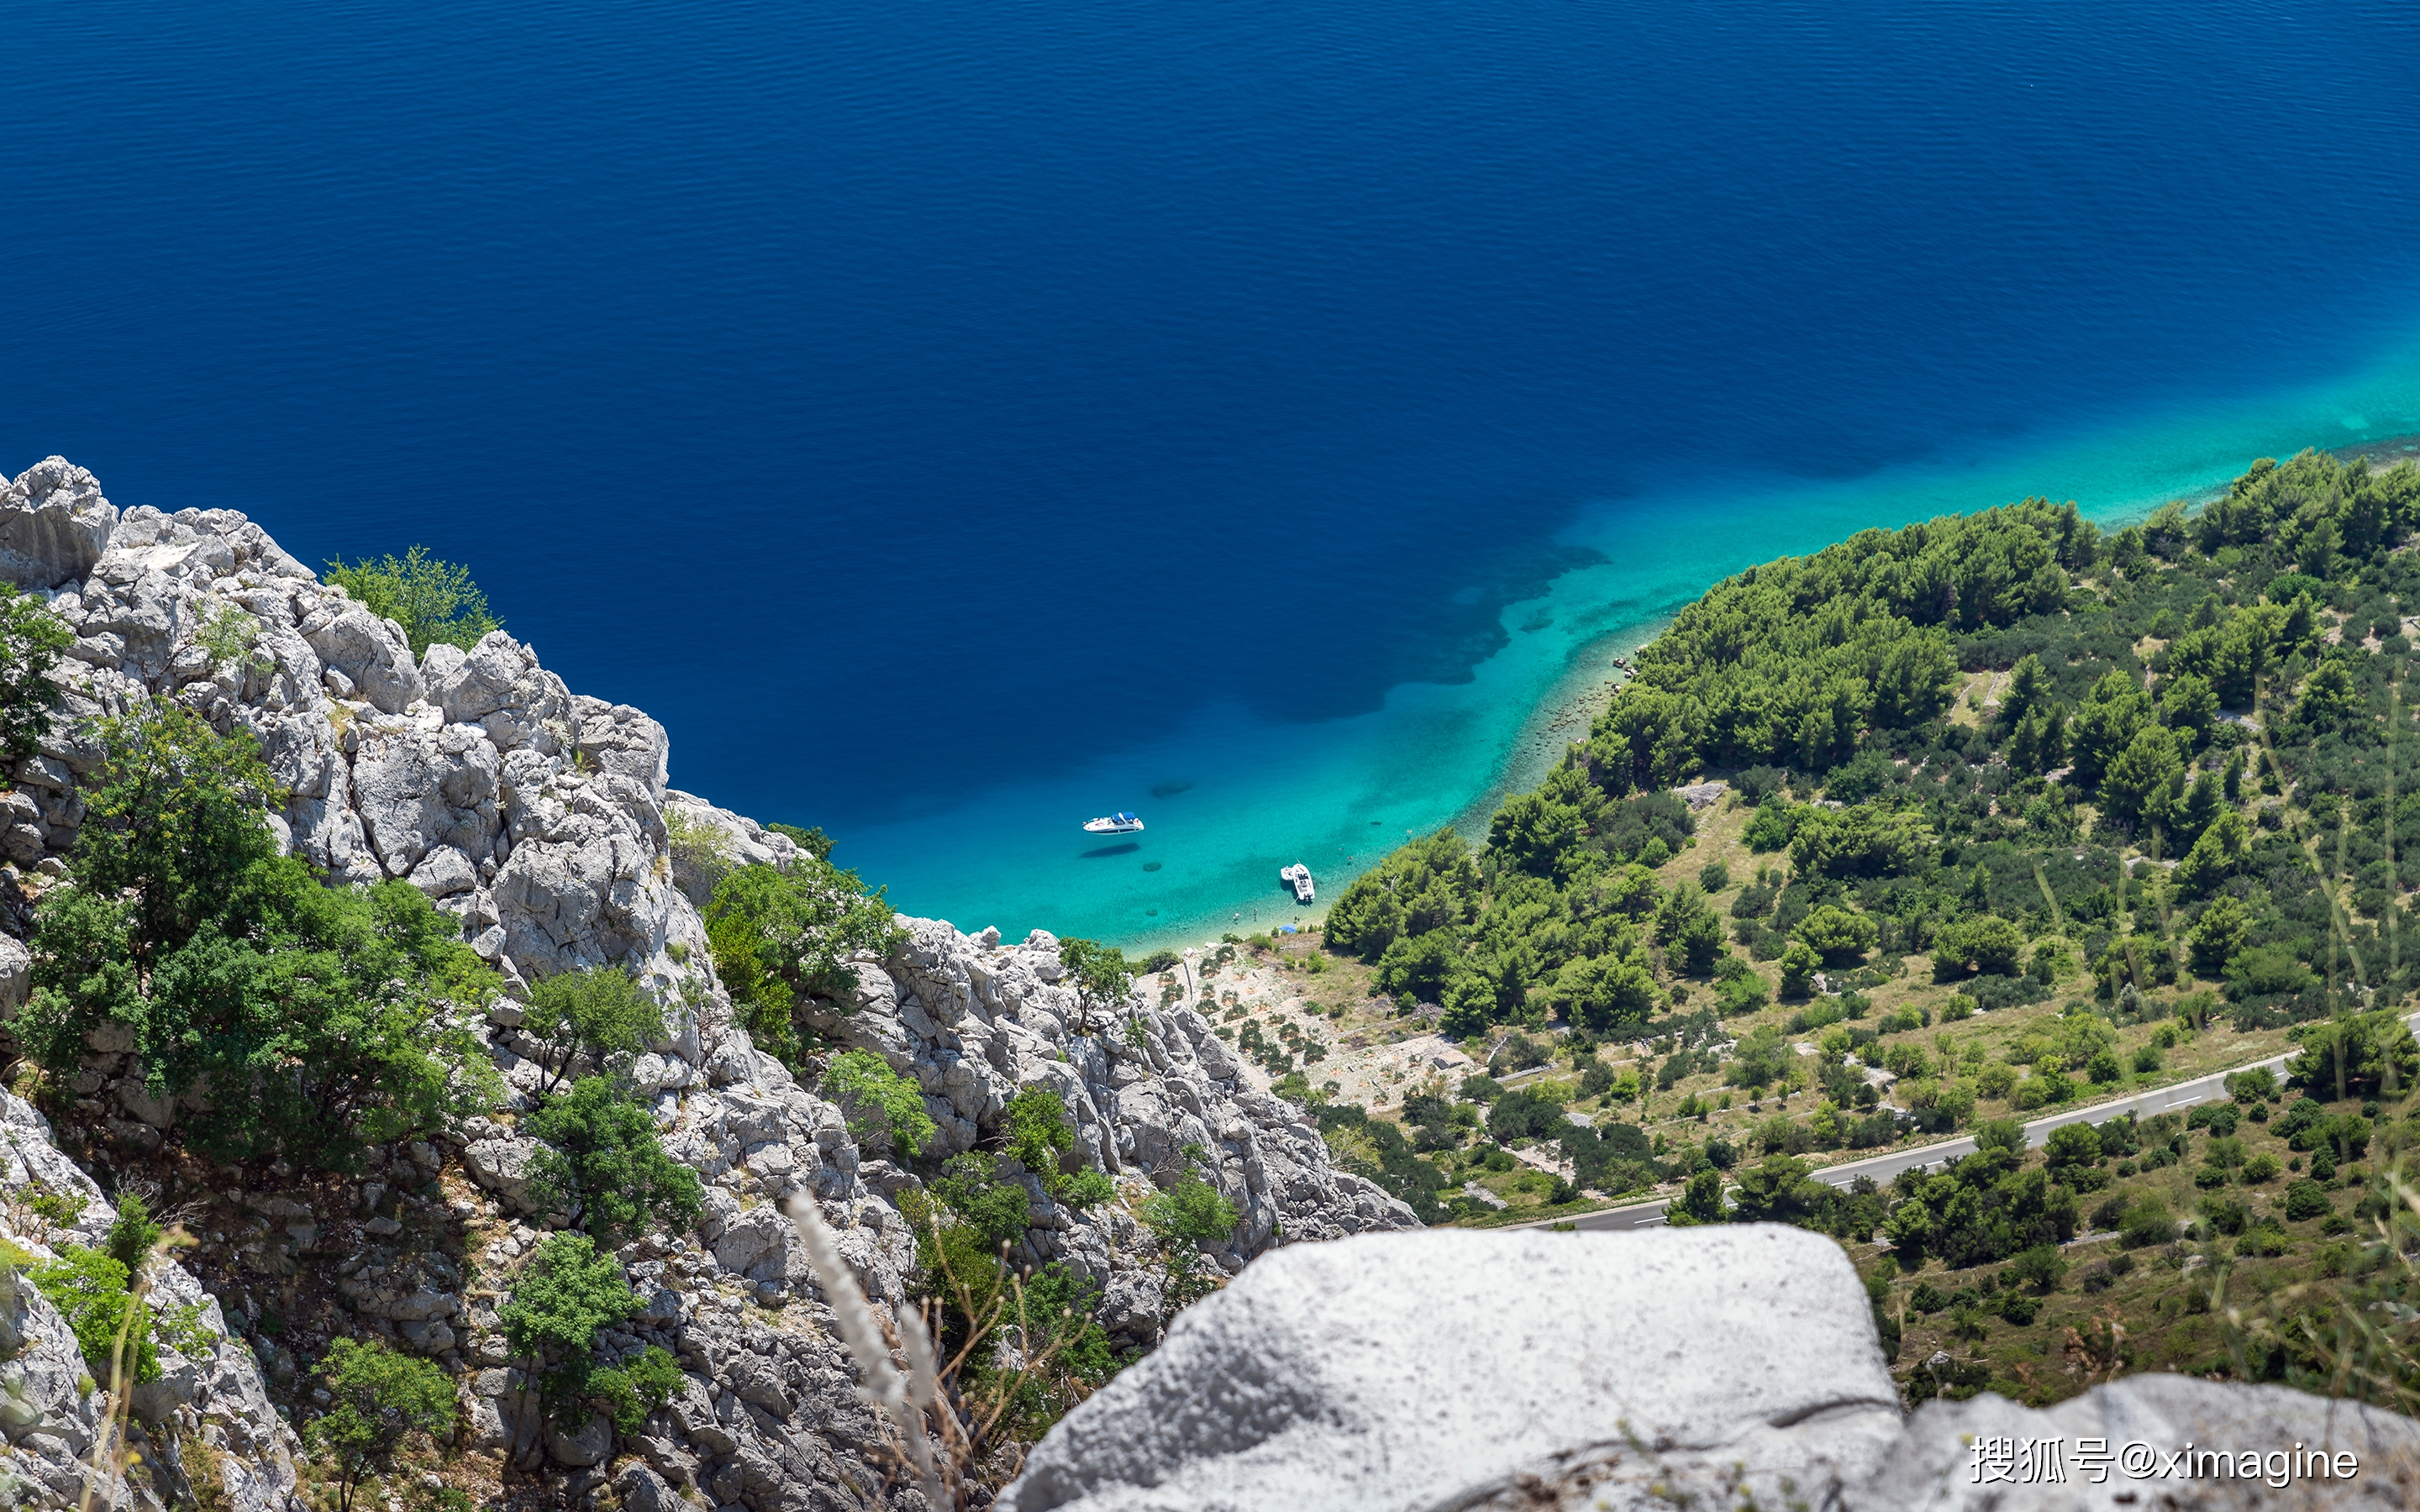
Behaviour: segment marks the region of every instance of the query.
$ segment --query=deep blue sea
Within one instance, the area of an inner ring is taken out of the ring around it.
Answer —
[[[308,561],[426,546],[471,565],[504,617],[577,689],[644,706],[672,729],[675,783],[760,817],[819,825],[908,912],[1145,942],[1281,914],[1275,869],[1304,859],[1331,891],[1388,841],[1476,812],[1552,748],[1548,721],[1662,615],[1728,570],[1857,529],[2040,492],[2112,515],[2225,479],[2254,455],[2420,431],[2420,10],[2405,0],[2097,0],[2096,4],[1466,0],[821,0],[815,4],[78,4],[10,6],[11,106],[0,120],[0,467],[59,452],[94,469],[117,503],[241,507]],[[1078,822],[1123,807],[1151,826],[1128,846],[1089,841]]]

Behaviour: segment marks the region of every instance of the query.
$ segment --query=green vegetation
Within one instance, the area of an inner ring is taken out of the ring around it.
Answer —
[[[1875,1292],[1897,1335],[1963,1358],[1910,1384],[1911,1396],[1996,1388],[2047,1401],[2150,1324],[2071,1315],[2061,1301],[2075,1290],[2117,1307],[2164,1275],[2163,1319],[2209,1317],[2212,1279],[2276,1302],[2275,1336],[2261,1358],[2230,1358],[2214,1335],[2163,1357],[2256,1379],[2316,1381],[2320,1339],[2352,1337],[2351,1303],[2311,1299],[2378,1269],[2323,1230],[2347,1223],[2355,1150],[2402,1149],[2405,1124],[2381,1122],[2420,1076],[2420,1050],[2402,1027],[2416,968],[2403,951],[2420,810],[2405,621],[2420,609],[2420,557],[2396,548],[2420,522],[2420,467],[2380,471],[2313,454],[2255,467],[2198,516],[2177,505],[2113,536],[2043,500],[1858,537],[1812,556],[1766,563],[1716,585],[1637,657],[1637,672],[1537,790],[1507,798],[1476,848],[1448,831],[1400,848],[1342,892],[1325,935],[1400,1004],[1435,1004],[1445,1032],[1497,1050],[1487,1076],[1406,1088],[1397,1114],[1316,1109],[1342,1164],[1382,1173],[1406,1200],[1469,1185],[1490,1195],[1428,1202],[1466,1224],[1549,1215],[1562,1199],[1668,1187],[1674,1222],[1790,1221],[1833,1232],[1855,1252],[1886,1232],[1896,1267]],[[2284,1050],[2303,1096],[2270,1117],[2273,1087],[2240,1077],[2242,1103],[2174,1120],[2074,1126],[2035,1155],[2014,1134],[2019,1118]],[[1947,1133],[1975,1125],[1978,1154],[1883,1189],[1814,1180],[1812,1161]],[[1578,1080],[1502,1088],[1528,1037],[1551,1028],[1576,1044]],[[2107,1265],[2051,1247],[2093,1231],[2125,1235]],[[1714,775],[1730,794],[1694,813],[1668,789]],[[1504,1146],[1553,1151],[1571,1179],[1520,1169]],[[1578,1101],[1602,1108],[1582,1127],[1564,1109]]]
[[[866,1051],[848,1051],[833,1057],[824,1074],[823,1088],[845,1114],[852,1135],[870,1150],[894,1150],[912,1158],[936,1131],[915,1083],[893,1072],[880,1057]]]
[[[131,1031],[153,1097],[178,1098],[207,1078],[209,1103],[181,1117],[178,1127],[200,1151],[228,1162],[274,1155],[330,1169],[349,1169],[365,1142],[416,1136],[493,1103],[497,1079],[470,1025],[498,990],[494,974],[460,941],[458,924],[403,881],[359,889],[330,889],[299,859],[277,856],[264,819],[272,786],[248,733],[222,736],[178,705],[163,703],[99,725],[105,762],[86,790],[87,814],[65,886],[41,896],[33,999],[14,1028],[32,1059],[62,1078],[75,1073],[90,1032],[110,1025]]]
[[[33,1269],[30,1277],[39,1291],[57,1308],[74,1334],[88,1368],[97,1381],[106,1384],[116,1379],[118,1339],[126,1337],[122,1380],[138,1384],[158,1380],[161,1374],[153,1335],[153,1321],[148,1306],[131,1292],[129,1268],[108,1253],[68,1243],[58,1247],[57,1258]]]
[[[509,1349],[538,1380],[548,1408],[559,1424],[575,1430],[592,1412],[604,1411],[626,1431],[632,1430],[677,1387],[680,1372],[667,1352],[652,1345],[629,1360],[608,1365],[594,1357],[598,1333],[644,1309],[645,1302],[630,1288],[619,1263],[583,1233],[551,1234],[524,1266],[499,1318]]]
[[[809,1037],[798,1015],[810,1000],[828,999],[848,1013],[859,982],[851,957],[882,955],[905,937],[879,889],[867,895],[854,873],[834,868],[824,857],[810,855],[785,870],[765,865],[741,866],[721,877],[705,912],[716,972],[758,1045],[797,1068]]]
[[[504,624],[490,613],[487,600],[470,578],[467,567],[436,560],[416,545],[400,560],[391,554],[373,563],[367,559],[348,565],[340,559],[329,561],[322,577],[379,616],[396,621],[403,629],[414,657],[422,656],[432,643],[443,643],[468,650]]]
[[[1072,938],[1062,941],[1059,961],[1073,978],[1080,1007],[1087,1014],[1094,1009],[1123,1003],[1129,993],[1134,973],[1118,949],[1082,938]]]
[[[653,1227],[677,1234],[695,1221],[701,1210],[702,1189],[696,1171],[663,1151],[652,1113],[614,1079],[593,1075],[575,1082],[566,1094],[549,1101],[526,1120],[526,1132],[540,1144],[531,1165],[530,1191],[539,1201],[563,1212],[566,1222],[612,1247]]]
[[[531,989],[522,1029],[538,1043],[535,1058],[547,1073],[537,1095],[550,1097],[582,1057],[599,1073],[616,1071],[666,1034],[661,1006],[628,972],[608,967],[589,967],[541,980]]]
[[[47,675],[74,639],[73,631],[43,602],[7,583],[0,583],[0,756],[11,761],[34,752],[49,732],[58,699],[57,689]]]
[[[138,1195],[121,1193],[116,1216],[104,1238],[102,1249],[121,1266],[130,1278],[141,1274],[152,1258],[152,1253],[164,1232],[160,1225],[151,1220],[147,1201]]]
[[[364,1479],[390,1469],[396,1450],[415,1432],[439,1442],[452,1427],[456,1412],[454,1385],[434,1363],[398,1354],[380,1342],[336,1338],[319,1364],[319,1377],[332,1400],[324,1412],[306,1425],[305,1440],[314,1454],[333,1462],[338,1473],[337,1512],[350,1512],[355,1493]]]
[[[798,844],[816,861],[827,861],[835,843],[820,827],[805,827],[781,823],[772,823],[765,826],[768,831],[785,836]]]

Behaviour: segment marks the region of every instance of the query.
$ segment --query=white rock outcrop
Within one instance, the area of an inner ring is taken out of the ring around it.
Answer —
[[[1653,1485],[1715,1486],[1739,1462],[1760,1504],[1783,1505],[1782,1480],[1806,1488],[1864,1473],[1900,1430],[1900,1410],[1857,1279],[1837,1244],[1803,1230],[1758,1225],[1638,1234],[1492,1234],[1440,1230],[1280,1250],[1181,1317],[1161,1348],[1078,1409],[1035,1449],[1000,1512],[1140,1512],[1143,1509],[1419,1508],[1480,1506],[1529,1484],[1586,1473],[1596,1499],[1572,1504],[1649,1504]]]
[[[1231,1512],[1281,1506],[1299,1512],[1647,1512],[1677,1506],[1793,1506],[1838,1512],[2064,1512],[2257,1507],[2395,1508],[2420,1504],[2420,1423],[2394,1413],[2288,1390],[2164,1375],[2121,1380],[2041,1412],[1987,1394],[1963,1402],[1930,1401],[1903,1422],[1862,1286],[1834,1242],[1797,1228],[1759,1225],[1613,1233],[1435,1233],[1370,1237],[1276,1252],[1178,1319],[1165,1344],[1072,1412],[1033,1450],[996,1512]],[[2296,1450],[2353,1456],[2353,1478],[2273,1483],[2278,1458]],[[2164,1473],[2168,1456],[2190,1445],[2231,1453],[2225,1473]],[[2134,1443],[2158,1450],[2144,1474],[2128,1474],[2120,1457]],[[2056,1480],[2022,1444],[2063,1444]],[[2106,1441],[2098,1482],[2078,1451],[2086,1439]],[[2259,1451],[2269,1471],[2242,1474],[2241,1452]]]

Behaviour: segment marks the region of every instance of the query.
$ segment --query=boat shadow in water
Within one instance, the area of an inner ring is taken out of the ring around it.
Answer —
[[[1102,858],[1128,855],[1138,852],[1140,848],[1140,842],[1128,841],[1122,843],[1099,847],[1079,853],[1079,858]]]

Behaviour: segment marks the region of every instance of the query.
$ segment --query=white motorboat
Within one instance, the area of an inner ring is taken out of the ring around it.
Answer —
[[[1122,811],[1109,816],[1097,817],[1086,822],[1082,826],[1086,832],[1097,834],[1119,834],[1140,832],[1146,826],[1135,814]]]
[[[1302,864],[1296,863],[1281,870],[1280,879],[1291,886],[1299,903],[1308,904],[1313,901],[1315,894],[1313,880],[1309,868]]]

